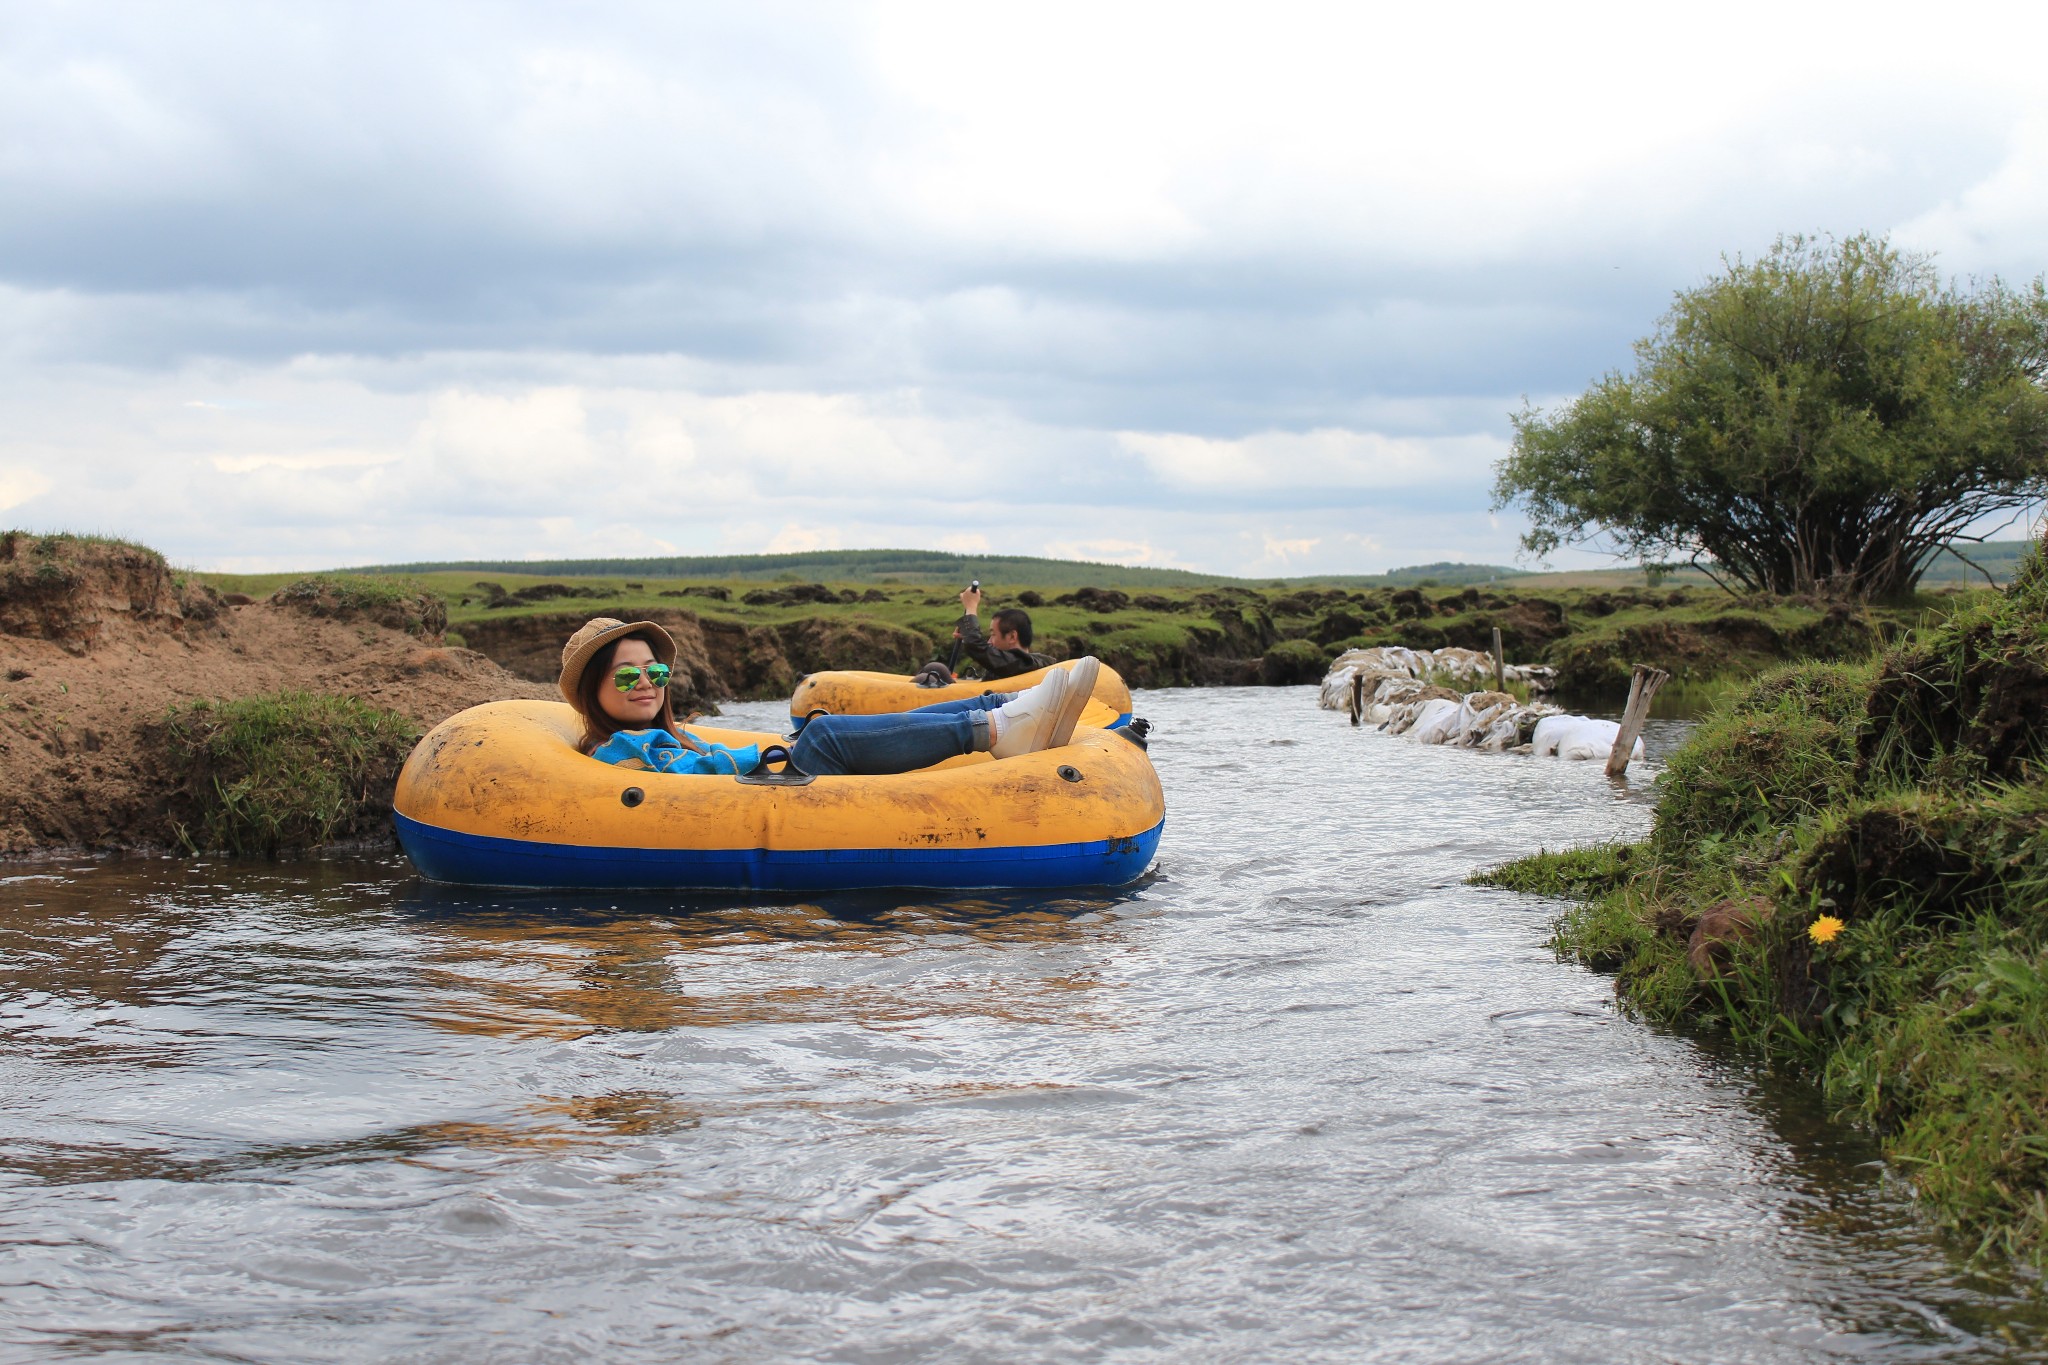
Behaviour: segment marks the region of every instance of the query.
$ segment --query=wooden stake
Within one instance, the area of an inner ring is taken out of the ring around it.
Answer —
[[[1634,746],[1647,720],[1652,697],[1670,677],[1668,672],[1638,664],[1633,671],[1630,693],[1618,734],[1606,766],[1606,774],[1612,778],[1624,775],[1632,756]]]
[[[1350,722],[1354,727],[1360,725],[1364,708],[1363,696],[1365,679],[1363,674],[1355,673],[1352,679],[1349,712]]]
[[[1494,670],[1495,690],[1505,692],[1505,668],[1502,636],[1500,628],[1494,627],[1492,631],[1492,651]]]

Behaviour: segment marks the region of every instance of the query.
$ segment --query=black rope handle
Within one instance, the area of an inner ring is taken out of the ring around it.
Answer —
[[[814,780],[814,776],[798,768],[788,747],[781,744],[771,744],[760,750],[760,764],[750,773],[736,775],[736,780],[742,784],[761,786],[798,786],[807,785]],[[779,762],[784,765],[782,772],[769,772],[769,765]]]

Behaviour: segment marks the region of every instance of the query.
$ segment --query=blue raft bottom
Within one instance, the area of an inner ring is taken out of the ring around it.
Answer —
[[[1165,823],[1131,837],[1039,846],[952,849],[690,850],[590,847],[465,834],[432,826],[393,812],[399,842],[421,875],[433,881],[481,886],[555,889],[820,891],[895,888],[992,889],[1123,885],[1141,876],[1150,865]]]

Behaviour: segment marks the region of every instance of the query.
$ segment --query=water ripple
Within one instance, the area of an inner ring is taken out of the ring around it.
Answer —
[[[1647,774],[1613,786],[1596,767],[1426,748],[1350,727],[1300,688],[1145,694],[1172,815],[1156,875],[1114,894],[721,898],[476,892],[423,885],[391,857],[266,865],[148,859],[76,863],[0,880],[0,1357],[316,1361],[1016,1360],[1743,1361],[1990,1359],[2025,1355],[2043,1342],[2040,1308],[1928,1237],[1865,1140],[1719,1050],[1624,1020],[1605,980],[1555,962],[1543,945],[1555,905],[1462,885],[1469,870],[1540,847],[1641,834],[1649,817]],[[1654,760],[1678,731],[1660,722],[1649,737]]]

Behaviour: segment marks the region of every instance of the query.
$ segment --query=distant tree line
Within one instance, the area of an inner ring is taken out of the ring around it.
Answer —
[[[371,566],[360,572],[397,573],[464,571],[584,577],[767,579],[782,577],[844,581],[872,581],[893,577],[909,583],[966,585],[972,579],[1044,586],[1119,585],[1199,586],[1236,581],[1221,575],[1201,574],[1186,570],[1018,556],[977,556],[929,550],[877,549],[693,556],[535,560],[476,560]]]
[[[1255,580],[1175,569],[1022,556],[968,556],[949,552],[910,550],[844,550],[742,555],[534,560],[474,560],[365,566],[350,572],[377,574],[414,574],[450,571],[563,577],[755,579],[789,578],[847,582],[874,582],[889,578],[920,585],[964,585],[976,577],[992,587],[1198,587],[1312,583],[1363,587],[1412,585],[1428,581],[1450,587],[1517,577],[1521,571],[1505,566],[1442,562],[1396,569],[1380,575],[1331,575]]]

